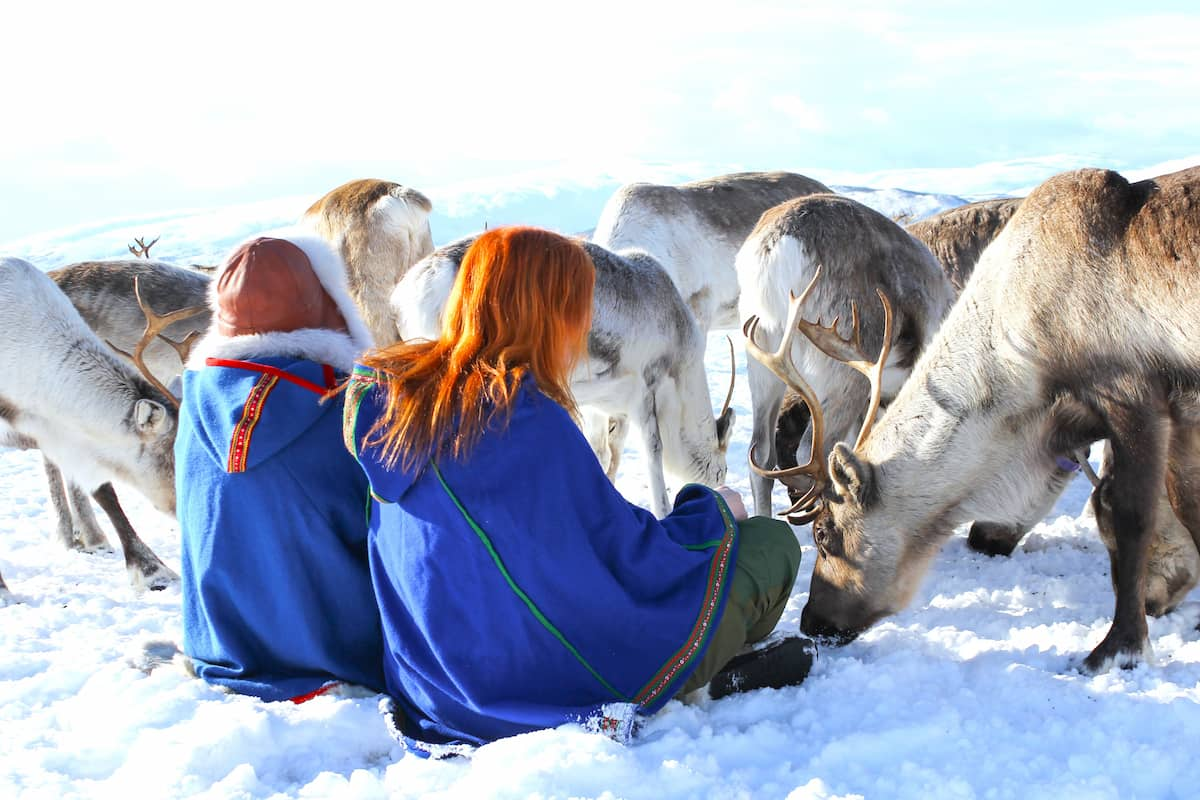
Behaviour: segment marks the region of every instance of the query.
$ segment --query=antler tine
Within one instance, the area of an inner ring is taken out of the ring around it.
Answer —
[[[831,358],[844,363],[867,377],[871,385],[871,398],[869,407],[855,444],[856,451],[862,445],[874,424],[875,416],[881,402],[882,376],[891,347],[894,317],[891,305],[884,292],[877,287],[876,291],[884,310],[884,329],[883,340],[878,358],[873,360],[863,352],[861,341],[860,321],[857,303],[851,302],[851,336],[845,339],[836,331],[840,316],[827,326],[802,320],[798,323],[800,331],[816,346]]]
[[[117,347],[111,341],[107,342],[114,350],[132,361],[148,381],[164,395],[178,409],[181,403],[158,378],[147,367],[144,360],[144,352],[149,343],[156,337],[162,338],[172,345],[183,359],[187,351],[181,351],[180,347],[186,347],[188,351],[196,335],[195,331],[181,342],[177,343],[160,335],[162,331],[174,322],[194,316],[205,311],[205,306],[195,306],[182,309],[161,316],[150,308],[141,295],[139,277],[135,277],[133,282],[135,296],[139,306],[146,318],[146,325],[142,336],[131,354]]]
[[[730,406],[735,386],[736,374],[736,362],[735,349],[731,337],[727,335],[726,338],[729,345],[731,370],[730,382],[726,397],[720,413],[718,417],[723,416]]]
[[[749,354],[773,372],[800,396],[809,409],[812,429],[811,450],[807,463],[782,470],[765,470],[755,462],[751,448],[750,463],[752,470],[765,477],[782,479],[805,474],[815,482],[804,497],[811,500],[820,494],[828,478],[824,458],[824,418],[819,402],[812,388],[800,374],[790,356],[792,343],[799,330],[801,308],[813,290],[822,270],[819,265],[813,277],[799,297],[792,295],[783,338],[777,350],[773,353],[764,352],[754,340],[759,320],[756,316],[749,318],[743,329],[747,338],[746,347]]]

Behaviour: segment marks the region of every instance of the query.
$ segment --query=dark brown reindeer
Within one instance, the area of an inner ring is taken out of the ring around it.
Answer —
[[[970,203],[946,210],[922,220],[905,225],[906,230],[928,247],[941,264],[956,293],[961,292],[984,250],[1000,232],[1019,206],[1023,198],[999,198]]]
[[[1194,489],[1200,474],[1200,390],[1200,167],[1132,184],[1110,170],[1082,170],[1054,176],[1032,192],[982,258],[961,297],[892,404],[855,449],[836,444],[802,514],[812,519],[818,557],[800,626],[806,633],[845,640],[907,605],[937,551],[956,525],[974,518],[1028,526],[1031,509],[1055,477],[1058,461],[1105,438],[1112,447],[1111,466],[1091,498],[1100,529],[1116,543],[1113,567],[1116,602],[1112,627],[1083,663],[1091,672],[1138,662],[1147,644],[1145,589],[1147,551],[1160,513],[1158,495],[1165,482],[1174,514],[1200,546],[1200,497]]]

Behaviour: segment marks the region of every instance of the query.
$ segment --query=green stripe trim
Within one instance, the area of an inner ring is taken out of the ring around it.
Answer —
[[[537,606],[512,578],[487,535],[470,515],[446,482],[436,462],[430,461],[435,473],[442,487],[489,553],[510,588],[524,603],[540,624],[556,638],[597,681],[616,698],[629,703],[629,698],[622,694],[600,675],[556,627],[549,621]]]
[[[717,540],[712,540],[707,542],[690,545],[685,545],[684,549],[695,551],[705,550],[717,547],[723,543],[724,539],[719,539]]]

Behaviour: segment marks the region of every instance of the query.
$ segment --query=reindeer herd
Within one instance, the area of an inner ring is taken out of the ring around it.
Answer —
[[[597,268],[593,326],[572,382],[587,438],[612,479],[631,425],[644,452],[653,510],[662,516],[669,509],[668,480],[720,485],[734,416],[728,402],[714,414],[704,368],[706,333],[725,330],[744,344],[752,402],[751,485],[756,513],[772,514],[772,482],[782,480],[792,501],[783,513],[797,526],[811,523],[817,558],[800,628],[808,634],[843,642],[908,604],[938,550],[958,526],[970,523],[969,546],[983,553],[1008,555],[1082,468],[1096,484],[1089,503],[1110,556],[1116,602],[1112,627],[1084,663],[1092,671],[1136,663],[1147,645],[1146,615],[1173,611],[1200,576],[1200,202],[1200,167],[1135,183],[1107,170],[1082,170],[1054,176],[1025,197],[969,204],[905,227],[805,176],[782,172],[733,174],[679,186],[631,184],[614,193],[586,247]],[[121,540],[133,584],[159,589],[177,578],[138,538],[116,499],[112,481],[134,487],[164,513],[174,513],[173,441],[179,403],[172,394],[193,337],[208,327],[206,272],[149,260],[150,244],[138,239],[133,260],[75,264],[47,274],[19,259],[0,259],[0,445],[41,450],[61,543],[85,550],[108,547],[88,500],[99,503]],[[339,186],[310,207],[299,222],[341,250],[354,296],[377,346],[438,333],[442,309],[471,236],[434,250],[427,197],[396,183],[367,179]],[[1098,476],[1086,462],[1089,448],[1103,440],[1106,453]],[[11,596],[0,578],[0,603]]]

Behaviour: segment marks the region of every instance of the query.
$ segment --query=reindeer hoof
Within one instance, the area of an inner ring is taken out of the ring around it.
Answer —
[[[139,594],[147,590],[152,591],[160,591],[179,583],[179,576],[164,564],[160,563],[149,569],[138,569],[131,566],[130,571],[131,584],[135,590]]]
[[[1026,532],[1023,528],[995,524],[984,522],[974,522],[971,527],[968,539],[968,546],[973,551],[990,556],[1010,556]]]
[[[0,608],[6,607],[6,606],[18,604],[19,600],[15,597],[8,588],[0,585]]]
[[[1091,674],[1099,674],[1111,670],[1114,666],[1124,669],[1132,669],[1150,658],[1149,645],[1144,638],[1140,640],[1119,634],[1115,635],[1112,630],[1084,661],[1084,670]]]

